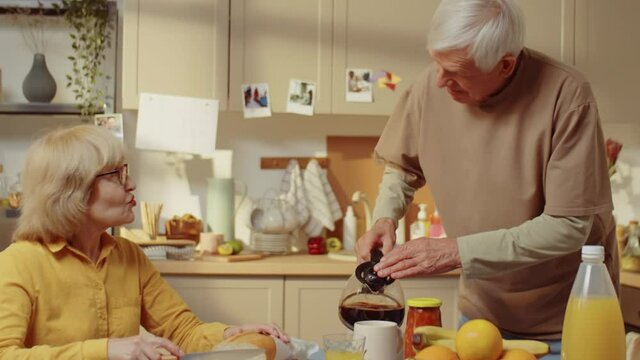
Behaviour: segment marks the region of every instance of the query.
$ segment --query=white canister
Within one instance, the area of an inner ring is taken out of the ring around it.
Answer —
[[[395,322],[374,320],[367,320],[354,323],[354,335],[365,337],[365,351],[364,360],[402,360],[403,354],[403,341],[402,332]]]

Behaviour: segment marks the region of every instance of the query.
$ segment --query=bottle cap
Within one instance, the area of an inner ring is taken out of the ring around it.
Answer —
[[[353,207],[350,205],[348,205],[345,213],[345,216],[349,216],[350,217],[354,216],[354,214]]]
[[[442,305],[442,301],[440,299],[434,298],[411,298],[407,300],[407,305],[411,307],[428,308],[440,307]]]
[[[604,256],[604,247],[599,245],[586,245],[582,247],[582,254],[583,258],[584,256],[593,257]]]

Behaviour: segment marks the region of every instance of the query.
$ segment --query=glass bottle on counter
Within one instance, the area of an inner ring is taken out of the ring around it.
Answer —
[[[404,336],[404,358],[412,358],[416,353],[413,346],[413,337],[415,328],[423,326],[442,326],[441,319],[441,313],[440,308],[443,302],[439,299],[433,298],[412,298],[407,300],[408,309],[406,326]]]
[[[562,360],[625,360],[625,330],[619,302],[609,274],[604,263],[604,248],[600,246],[582,246],[582,260],[569,297],[564,319],[562,335]]]

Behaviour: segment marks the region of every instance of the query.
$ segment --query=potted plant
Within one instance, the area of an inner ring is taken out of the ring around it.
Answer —
[[[71,88],[75,96],[82,117],[86,120],[95,114],[103,111],[105,104],[105,92],[96,85],[105,76],[102,65],[106,57],[105,50],[111,46],[111,33],[113,29],[107,0],[61,0],[61,4],[54,4],[54,7],[62,11],[66,22],[72,29],[71,35],[73,54],[67,58],[72,62],[72,72],[66,76],[67,80],[67,87]]]

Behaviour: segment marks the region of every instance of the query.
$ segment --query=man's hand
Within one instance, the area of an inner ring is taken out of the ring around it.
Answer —
[[[358,264],[369,260],[370,256],[370,251],[374,248],[382,247],[383,254],[386,254],[391,251],[395,243],[395,222],[390,218],[379,218],[371,229],[364,234],[356,243],[356,253],[358,257]]]
[[[174,343],[166,339],[149,334],[141,335],[124,338],[118,338],[108,339],[108,347],[107,352],[109,360],[159,359],[161,359],[162,354],[159,349],[164,348],[171,354],[180,358],[185,355],[181,349]]]
[[[423,275],[438,274],[450,271],[460,267],[461,265],[457,243],[457,239],[453,238],[419,238],[410,241],[384,255],[379,263],[374,268],[378,276],[383,278],[389,276],[395,279],[405,278],[422,274]]]
[[[258,332],[264,334],[273,336],[278,338],[284,342],[288,344],[290,340],[287,334],[278,325],[272,324],[248,324],[246,325],[236,326],[232,326],[225,329],[223,337],[226,339],[230,337],[241,333],[250,332]]]

